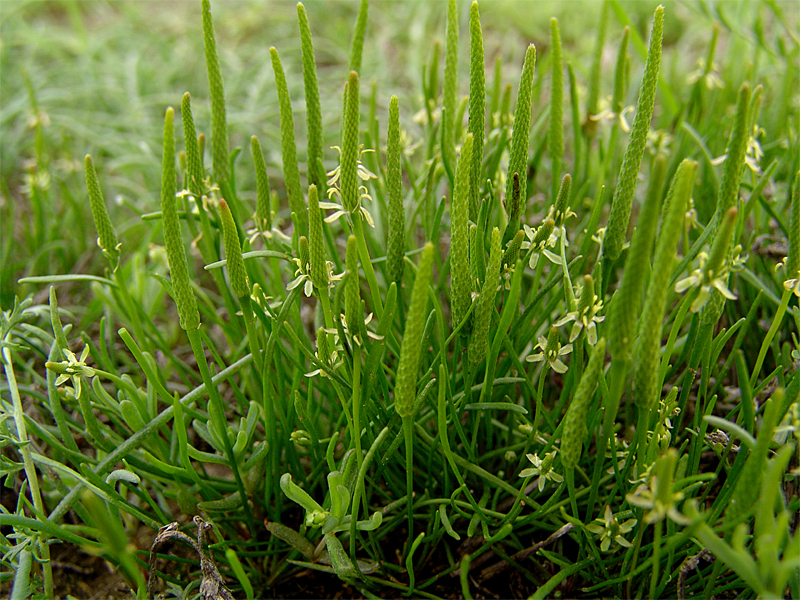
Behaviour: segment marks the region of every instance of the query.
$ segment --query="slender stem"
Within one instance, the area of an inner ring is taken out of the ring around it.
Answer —
[[[353,437],[355,444],[357,463],[359,471],[362,463],[361,430],[360,418],[361,400],[360,393],[361,387],[360,383],[361,375],[361,347],[354,337],[353,352],[353,385],[352,389]],[[354,509],[358,506],[357,502],[354,498]],[[353,518],[356,518],[355,513]]]
[[[22,455],[24,468],[34,506],[39,515],[45,515],[36,471],[28,442],[24,411],[15,376],[10,349],[5,344],[8,340],[8,335],[3,339],[4,345],[2,350],[5,373],[14,408],[14,421],[16,425],[19,451]],[[45,533],[39,532],[39,550],[41,554],[44,584],[44,597],[54,597],[54,589],[49,547]]]
[[[652,572],[650,586],[650,598],[656,598],[656,592],[659,576],[660,556],[663,521],[659,520],[655,524],[653,548],[653,557]]]
[[[413,520],[413,417],[403,417],[403,424],[406,454],[406,476],[407,498],[406,502],[408,519],[409,545],[413,542],[414,537]]]
[[[353,227],[353,231],[356,237],[359,256],[369,285],[373,303],[373,308],[378,319],[382,318],[383,309],[380,292],[370,258],[368,249],[366,244],[361,215],[359,213],[352,218]]]
[[[565,471],[566,478],[572,511],[576,519],[580,519],[578,512],[577,503],[574,480],[574,468],[567,468]]]
[[[780,304],[776,312],[769,330],[763,340],[750,380],[750,384],[751,388],[755,386],[766,356],[772,341],[782,321],[788,305],[789,300],[792,294],[792,289],[784,289]]]
[[[251,304],[251,300],[249,296],[243,296],[239,298],[245,323],[246,329],[248,336],[248,341],[250,350],[253,356],[255,366],[260,376],[262,365],[262,359],[260,351],[257,344],[257,337],[255,329],[254,316]]]
[[[211,424],[217,431],[218,435],[222,439],[230,466],[233,473],[242,502],[246,520],[252,536],[256,536],[253,520],[245,489],[227,432],[227,422],[219,422],[224,419],[224,408],[216,386],[213,385],[208,365],[203,348],[199,330],[186,331],[196,361],[200,370],[201,377],[209,394],[209,413]],[[274,444],[271,448],[275,448]]]
[[[544,384],[548,368],[546,364],[540,372],[537,389],[536,404],[536,409],[534,417],[533,432],[532,438],[534,438],[538,435],[540,422],[543,409],[543,400]]]

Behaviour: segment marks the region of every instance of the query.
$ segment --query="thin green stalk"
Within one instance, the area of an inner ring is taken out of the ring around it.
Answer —
[[[217,431],[218,436],[223,442],[228,463],[232,471],[241,500],[245,518],[251,535],[256,536],[255,528],[246,491],[227,431],[228,427],[223,404],[217,389],[213,384],[205,354],[199,329],[186,332],[201,375],[202,380],[209,394],[209,404],[208,408],[211,424]]]
[[[16,379],[10,348],[10,331],[3,339],[2,354],[5,374],[13,405],[13,417],[17,432],[17,447],[23,459],[23,466],[35,509],[39,515],[45,515],[36,469],[33,462],[25,421],[25,415]],[[45,597],[54,597],[54,587],[49,545],[47,541],[47,537],[43,532],[39,534],[38,544],[41,557]]]
[[[402,418],[405,444],[406,476],[407,512],[409,539],[409,544],[411,544],[414,538],[413,515],[413,440],[413,416],[408,416]]]
[[[551,63],[551,97],[548,145],[551,162],[552,198],[556,199],[559,184],[564,153],[563,112],[563,71],[561,38],[558,21],[554,16],[550,22],[550,40],[552,52]]]

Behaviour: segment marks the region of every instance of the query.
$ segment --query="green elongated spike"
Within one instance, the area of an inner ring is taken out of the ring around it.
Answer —
[[[639,170],[643,156],[653,111],[661,59],[663,30],[663,6],[658,6],[655,12],[644,76],[638,100],[636,114],[628,144],[626,148],[617,184],[612,201],[608,224],[604,241],[603,251],[610,261],[615,261],[621,253],[630,217],[631,206],[637,183]]]
[[[323,134],[321,110],[314,50],[309,23],[305,9],[302,3],[297,3],[297,10],[301,41],[304,87],[306,103],[307,134],[308,138],[307,146],[308,162],[308,183],[316,185],[318,189],[324,191],[325,175],[323,168]]]
[[[563,225],[566,218],[569,205],[569,199],[571,191],[571,184],[572,180],[571,175],[568,173],[563,176],[554,205],[554,209],[553,216],[556,226],[559,227]]]
[[[505,200],[507,215],[507,224],[504,235],[504,241],[508,242],[511,238],[519,230],[521,210],[521,178],[519,173],[514,172],[512,176],[511,196],[506,196]]]
[[[679,239],[686,209],[692,190],[697,169],[697,162],[686,159],[679,166],[674,176],[667,196],[662,225],[660,230],[645,302],[640,321],[640,332],[633,351],[635,356],[633,397],[636,405],[644,409],[650,409],[660,396],[658,388],[658,366],[661,344],[661,336],[669,287],[669,282],[676,258],[676,244]]]
[[[202,0],[202,18],[204,37],[204,46],[211,102],[212,132],[212,164],[214,176],[219,183],[227,183],[230,178],[229,164],[228,160],[229,152],[225,97],[222,77],[215,39],[214,30],[210,6],[210,0]]]
[[[357,241],[354,235],[350,235],[347,240],[346,255],[346,272],[348,275],[345,291],[345,321],[351,336],[357,335],[359,328],[359,320],[363,320],[363,316],[360,314],[361,304],[359,289],[358,258]]]
[[[186,331],[195,331],[200,325],[200,319],[195,297],[190,282],[188,265],[182,238],[180,224],[177,213],[175,196],[176,187],[174,124],[174,110],[170,106],[166,112],[164,124],[161,195],[162,226],[174,295],[181,327]]]
[[[745,165],[746,148],[751,129],[750,124],[750,117],[753,110],[749,85],[745,81],[739,89],[735,119],[726,150],[726,156],[717,201],[717,207],[713,220],[709,225],[714,233],[711,252],[706,268],[711,269],[711,260],[716,248],[723,258],[715,257],[716,271],[722,266],[729,249],[732,232],[724,246],[720,237],[723,233],[722,228],[727,215],[737,204],[739,188]],[[725,299],[715,288],[702,314],[702,322],[708,325],[713,325],[718,321],[724,309]]]
[[[279,101],[282,157],[284,176],[290,208],[296,215],[299,232],[307,231],[308,227],[306,209],[301,190],[296,147],[291,103],[284,72],[278,51],[272,46],[270,52],[275,78],[275,82]]]
[[[443,106],[444,112],[442,125],[444,132],[442,146],[442,156],[446,163],[452,165],[455,161],[455,119],[457,98],[458,76],[458,46],[459,42],[458,29],[458,16],[456,0],[448,0],[447,12],[444,82],[443,86]]]
[[[520,199],[523,207],[527,201],[527,169],[530,129],[533,80],[536,58],[536,50],[534,45],[530,44],[527,49],[523,65],[515,110],[510,153],[506,193],[506,198],[511,196],[513,181],[513,174],[518,172],[520,181]]]
[[[473,137],[472,165],[470,181],[470,217],[473,222],[477,222],[482,176],[481,168],[482,164],[485,132],[486,91],[485,86],[485,64],[483,42],[478,2],[473,0],[470,11],[470,86],[468,131]]]
[[[478,281],[480,277],[478,266],[478,259],[479,252],[484,252],[483,248],[478,246],[478,228],[476,224],[470,222],[469,229],[469,270],[471,281],[474,282]]]
[[[506,249],[503,254],[502,261],[502,268],[506,269],[514,266],[518,258],[522,243],[525,238],[524,230],[518,230],[514,237],[508,243]]]
[[[340,169],[342,202],[345,209],[352,213],[358,208],[358,183],[357,168],[360,113],[359,100],[359,78],[357,72],[351,70],[346,86],[343,118]]]
[[[600,17],[600,21],[595,42],[589,79],[589,87],[586,108],[587,113],[585,122],[590,134],[594,131],[597,122],[590,118],[597,114],[602,63],[602,57],[605,41],[608,18],[608,1],[603,1]]]
[[[790,204],[790,223],[788,241],[788,253],[786,263],[785,273],[786,279],[796,279],[800,270],[800,170],[795,175],[795,179]]]
[[[659,155],[654,162],[647,197],[638,221],[636,230],[627,256],[620,286],[614,296],[609,318],[609,350],[613,359],[626,361],[631,358],[631,352],[642,300],[645,278],[648,268],[660,210],[661,192],[666,175],[666,159]]]
[[[704,269],[711,279],[722,271],[725,264],[733,237],[738,211],[737,207],[731,207],[724,215],[719,229],[709,252],[708,258]]]
[[[261,146],[258,139],[255,135],[251,137],[251,152],[253,159],[256,177],[256,192],[257,196],[256,213],[256,219],[264,231],[269,231],[272,227],[272,213],[270,205],[270,194],[268,176]]]
[[[622,110],[627,90],[627,82],[626,71],[628,63],[628,56],[627,52],[630,36],[630,28],[626,26],[623,30],[623,35],[620,44],[615,70],[614,86],[612,98],[612,111],[619,115]]]
[[[368,8],[369,4],[368,0],[361,0],[358,13],[351,45],[350,60],[350,65],[349,70],[360,73],[362,60],[363,46],[368,18]]]
[[[313,284],[321,293],[325,293],[328,288],[329,278],[326,259],[323,232],[323,217],[319,206],[318,191],[316,185],[312,184],[309,188],[308,196],[309,214],[309,233],[310,263],[311,279]]]
[[[425,352],[420,348],[427,316],[426,312],[428,296],[428,288],[431,282],[434,251],[434,245],[429,241],[424,247],[418,266],[410,301],[404,334],[402,338],[399,364],[397,370],[397,378],[394,393],[394,403],[397,414],[401,417],[408,417],[413,416],[420,357]]]
[[[567,469],[573,469],[579,462],[582,450],[582,445],[587,435],[587,425],[591,400],[604,365],[606,342],[605,338],[600,338],[592,351],[588,364],[582,375],[579,383],[564,417],[562,433],[561,452],[562,465]]]
[[[748,129],[748,116],[750,101],[750,87],[745,81],[739,89],[734,126],[730,135],[727,147],[723,173],[717,200],[717,212],[720,216],[725,214],[728,209],[736,205],[741,178],[744,167],[747,143],[750,133]]]
[[[403,205],[402,180],[402,172],[401,168],[402,156],[400,141],[399,103],[397,96],[392,96],[389,108],[389,118],[387,142],[387,155],[386,178],[389,201],[389,223],[387,245],[387,280],[401,284],[404,267],[405,229],[405,213]]]
[[[468,134],[462,147],[456,173],[455,188],[451,201],[451,246],[450,251],[451,293],[453,328],[457,327],[465,317],[470,307],[472,290],[469,272],[469,232],[468,228],[469,208],[469,181],[473,143],[472,135]]]
[[[227,266],[230,280],[231,288],[237,297],[249,296],[250,292],[250,287],[245,267],[242,256],[241,246],[236,225],[227,202],[223,199],[220,199],[219,204],[223,233]]]
[[[563,68],[561,39],[558,21],[554,16],[550,24],[550,40],[552,52],[551,69],[551,100],[549,130],[548,143],[552,166],[551,172],[553,197],[555,197],[557,192],[558,180],[560,176],[564,153],[563,110]]]
[[[186,92],[182,98],[181,107],[181,114],[184,136],[184,145],[186,156],[187,170],[187,180],[184,184],[195,198],[198,204],[198,208],[202,210],[200,200],[204,191],[204,171],[191,106],[191,98],[189,92]]]
[[[96,230],[98,234],[97,243],[111,264],[114,272],[119,262],[119,246],[114,228],[109,217],[103,195],[101,191],[91,156],[88,153],[85,157],[85,175],[91,211]]]
[[[481,293],[477,300],[473,322],[473,330],[469,344],[469,359],[476,364],[483,360],[487,349],[492,313],[495,309],[495,297],[499,282],[500,270],[502,256],[501,245],[501,234],[498,228],[493,228],[491,236],[490,256]]]

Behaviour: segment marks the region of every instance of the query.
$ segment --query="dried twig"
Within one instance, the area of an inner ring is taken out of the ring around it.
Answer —
[[[519,562],[534,554],[542,548],[552,543],[573,529],[575,525],[568,523],[547,537],[544,541],[537,543],[530,547],[517,552],[510,558],[515,562]],[[481,580],[485,581],[510,567],[510,563],[504,561],[495,564],[485,569],[481,573]]]
[[[685,581],[689,573],[697,567],[701,559],[705,559],[712,563],[715,559],[708,549],[704,549],[693,556],[686,558],[680,568],[677,583],[678,598],[681,600],[685,600]]]

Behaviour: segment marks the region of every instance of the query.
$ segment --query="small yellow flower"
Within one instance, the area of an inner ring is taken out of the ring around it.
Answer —
[[[622,536],[631,531],[637,523],[637,519],[630,519],[621,524],[615,519],[610,506],[606,504],[603,518],[595,519],[595,523],[587,525],[586,528],[590,532],[600,536],[601,544],[600,544],[602,552],[609,551],[612,541],[625,548],[629,548],[633,545]]]
[[[552,369],[560,374],[565,373],[569,367],[559,358],[570,353],[574,347],[570,342],[562,347],[557,328],[552,326],[548,338],[539,335],[537,346],[541,352],[527,356],[526,362],[538,362],[546,360]]]
[[[563,476],[555,472],[553,468],[553,463],[557,450],[553,450],[552,452],[546,453],[543,459],[539,459],[538,454],[526,454],[527,459],[535,466],[521,470],[519,477],[526,477],[538,475],[537,485],[540,492],[543,491],[547,480],[559,483],[563,482]]]
[[[47,362],[45,367],[59,374],[55,381],[55,385],[59,386],[68,380],[72,380],[72,391],[75,398],[79,398],[81,394],[81,381],[83,377],[92,377],[96,374],[94,369],[86,365],[86,360],[89,356],[90,348],[87,344],[82,351],[80,358],[77,358],[74,353],[67,349],[62,350],[68,359],[57,363]]]

